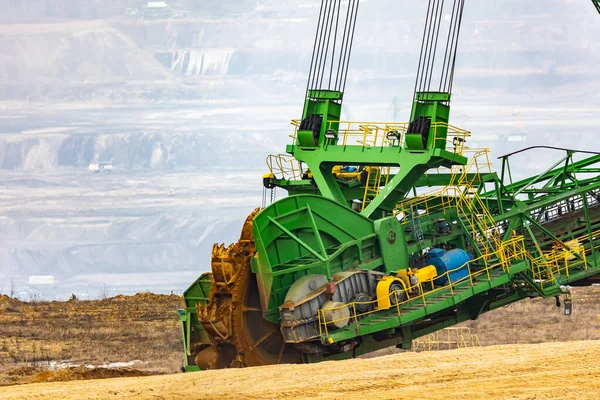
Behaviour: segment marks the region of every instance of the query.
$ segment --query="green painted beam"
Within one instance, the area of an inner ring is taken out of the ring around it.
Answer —
[[[510,184],[504,186],[508,193],[514,193],[523,188],[529,186],[534,179],[538,178],[538,181],[542,182],[553,177],[558,173],[564,172],[564,167],[557,167],[545,173],[538,177],[536,176],[524,179],[520,181]],[[592,156],[571,164],[567,167],[567,172],[571,173],[575,173],[581,171],[590,166],[595,164],[600,163],[600,155],[595,155],[597,156]],[[483,195],[489,195],[492,193],[486,193]]]

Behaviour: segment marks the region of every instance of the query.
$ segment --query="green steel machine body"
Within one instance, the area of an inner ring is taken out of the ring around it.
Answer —
[[[185,308],[180,311],[188,371],[196,368],[197,354],[210,350],[210,362],[200,356],[201,369],[289,362],[308,362],[348,358],[390,346],[408,349],[416,338],[526,298],[563,296],[570,307],[568,286],[593,284],[600,269],[600,154],[547,147],[561,156],[541,174],[513,182],[513,171],[520,158],[541,150],[537,146],[500,157],[499,171],[491,171],[488,151],[468,149],[470,133],[449,124],[456,45],[448,45],[436,90],[432,90],[428,56],[435,40],[424,40],[411,113],[408,123],[369,124],[340,121],[346,72],[354,29],[340,31],[339,57],[328,55],[318,38],[327,34],[324,14],[318,29],[302,118],[294,123],[294,133],[284,155],[273,155],[263,182],[267,189],[284,188],[290,195],[263,208],[249,219],[241,240],[247,247],[228,250],[226,256],[216,256],[220,248],[213,251],[213,274],[204,274],[185,293]],[[253,316],[244,320],[250,332],[253,325],[269,327],[264,335],[251,333],[253,340],[239,341],[241,323],[236,323],[235,308],[251,309]],[[464,1],[455,1],[447,42],[458,41]],[[278,339],[274,358],[250,354]],[[347,19],[355,21],[358,4],[349,1]],[[428,13],[427,27],[439,30],[439,21]],[[235,278],[241,269],[242,260],[248,264],[247,278]],[[235,279],[245,279],[242,288],[236,286]],[[230,313],[218,315],[226,303]],[[322,12],[326,12],[328,1],[323,1]],[[600,13],[600,1],[592,0]]]

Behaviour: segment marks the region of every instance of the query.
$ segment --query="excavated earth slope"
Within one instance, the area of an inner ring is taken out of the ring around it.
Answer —
[[[494,346],[425,353],[405,353],[370,359],[357,359],[340,362],[329,362],[311,365],[287,365],[158,376],[25,385],[0,389],[0,399],[130,399],[293,399],[427,399],[454,398],[483,399],[597,399],[600,395],[600,341],[579,341],[575,342]]]

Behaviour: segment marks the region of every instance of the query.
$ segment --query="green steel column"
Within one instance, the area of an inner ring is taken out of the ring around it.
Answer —
[[[335,164],[331,163],[322,163],[317,167],[310,163],[309,166],[313,175],[313,178],[322,196],[333,200],[341,204],[348,204],[340,187],[332,173],[332,169]]]
[[[592,226],[589,214],[587,196],[587,192],[581,194],[582,199],[583,203],[584,214],[586,222],[587,227],[587,231],[590,243],[591,254],[593,261],[593,268],[597,268],[598,264],[595,253],[595,247],[594,238],[592,232]]]
[[[374,213],[379,209],[386,211],[391,211],[396,204],[414,187],[414,183],[430,168],[428,164],[431,158],[430,153],[421,153],[413,154],[406,152],[403,155],[400,165],[400,170],[362,212],[362,214],[370,218],[375,219],[382,217]]]

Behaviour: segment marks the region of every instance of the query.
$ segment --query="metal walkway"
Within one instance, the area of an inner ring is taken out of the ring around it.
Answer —
[[[486,255],[472,261],[468,264],[469,272],[467,277],[451,282],[450,275],[459,269],[444,273],[449,283],[445,286],[428,291],[424,290],[429,282],[419,282],[417,286],[390,293],[392,307],[388,309],[377,309],[377,301],[349,303],[334,309],[322,309],[319,315],[320,334],[322,342],[331,344],[366,335],[411,324],[446,310],[450,310],[473,297],[511,282],[517,282],[523,286],[523,291],[531,296],[553,297],[561,294],[560,285],[565,285],[599,273],[600,267],[594,268],[588,263],[583,246],[570,252],[550,252],[537,259],[533,259],[525,248],[523,237],[519,236],[503,243],[502,247],[493,254]],[[326,320],[326,312],[348,306],[351,314],[346,320],[349,324],[342,329],[333,330],[328,327],[343,320]],[[368,308],[370,310],[362,313],[357,310]],[[410,295],[418,290],[419,295]],[[600,233],[594,231],[593,236]]]

